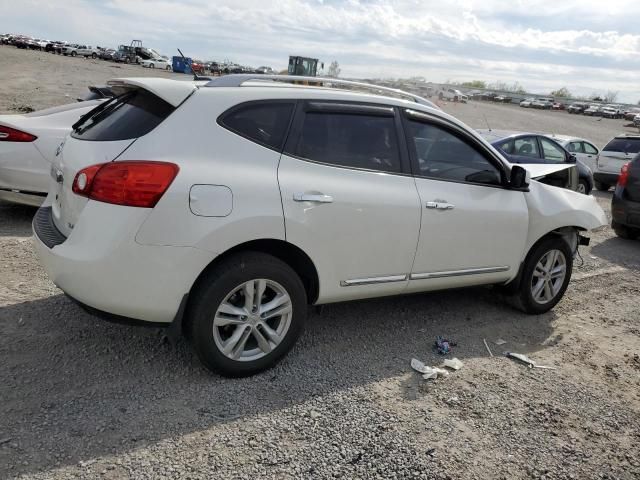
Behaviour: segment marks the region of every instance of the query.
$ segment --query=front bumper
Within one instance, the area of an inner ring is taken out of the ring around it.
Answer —
[[[125,207],[89,201],[68,238],[55,241],[52,249],[47,246],[49,242],[40,225],[36,226],[35,222],[44,218],[42,208],[34,218],[34,241],[37,255],[49,277],[63,292],[91,308],[117,316],[157,323],[170,323],[176,318],[182,301],[203,269],[216,257],[214,253],[191,247],[155,246],[142,245],[135,242],[135,234],[149,213],[148,209]]]

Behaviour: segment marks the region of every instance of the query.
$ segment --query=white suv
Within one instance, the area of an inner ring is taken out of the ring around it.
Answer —
[[[272,365],[290,349],[302,330],[309,305],[407,293],[489,284],[506,286],[524,311],[536,314],[547,311],[561,299],[571,277],[573,254],[586,239],[577,233],[606,224],[605,214],[592,197],[532,181],[522,166],[512,165],[470,128],[421,99],[396,91],[386,90],[399,98],[337,89],[283,84],[292,77],[231,75],[206,83],[153,78],[121,79],[108,82],[120,96],[102,104],[75,125],[53,164],[50,193],[33,221],[38,255],[51,279],[71,297],[95,312],[184,328],[205,366],[229,376],[249,375]],[[347,81],[311,79],[340,86]]]
[[[640,153],[640,135],[635,134],[623,134],[615,137],[607,143],[605,147],[600,152],[597,157],[595,169],[593,173],[595,188],[606,192],[611,186],[616,184],[621,170],[624,165],[634,159],[637,154]]]

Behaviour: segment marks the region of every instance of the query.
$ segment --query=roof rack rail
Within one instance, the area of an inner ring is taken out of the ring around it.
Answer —
[[[370,91],[385,96],[394,96],[408,99],[416,103],[440,110],[433,102],[417,95],[401,90],[362,82],[326,77],[294,76],[282,75],[247,74],[231,74],[215,78],[205,85],[205,87],[240,87],[245,83],[251,81],[269,81],[286,83],[307,82],[321,83],[321,85],[308,85],[312,87],[331,88],[337,88],[345,90],[361,90]]]

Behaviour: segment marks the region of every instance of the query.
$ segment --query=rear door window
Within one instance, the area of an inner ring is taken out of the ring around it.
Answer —
[[[584,153],[593,155],[598,153],[597,149],[594,146],[587,142],[582,142],[583,144],[584,149]]]
[[[393,116],[385,116],[331,112],[312,112],[305,114],[299,138],[292,152],[296,156],[315,161],[339,166],[391,172],[401,172],[401,166],[395,120]]]
[[[72,137],[82,140],[95,141],[111,141],[126,140],[138,138],[150,132],[172,113],[176,109],[159,97],[143,89],[137,89],[124,94],[100,105],[81,118],[73,127]]]
[[[582,142],[575,141],[577,142],[570,142],[567,147],[567,150],[572,153],[584,153],[583,150]]]
[[[221,116],[219,122],[223,127],[266,147],[281,151],[289,125],[294,106],[294,102],[258,102],[254,103],[244,104],[234,108]]]

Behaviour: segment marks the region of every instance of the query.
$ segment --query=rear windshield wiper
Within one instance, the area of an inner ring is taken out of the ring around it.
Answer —
[[[110,99],[109,99],[79,118],[72,126],[72,130],[77,133],[80,132],[81,128],[88,120],[96,118],[98,115],[105,114],[107,110],[112,108],[120,101],[125,99],[129,97],[133,92],[128,92],[124,94]]]

